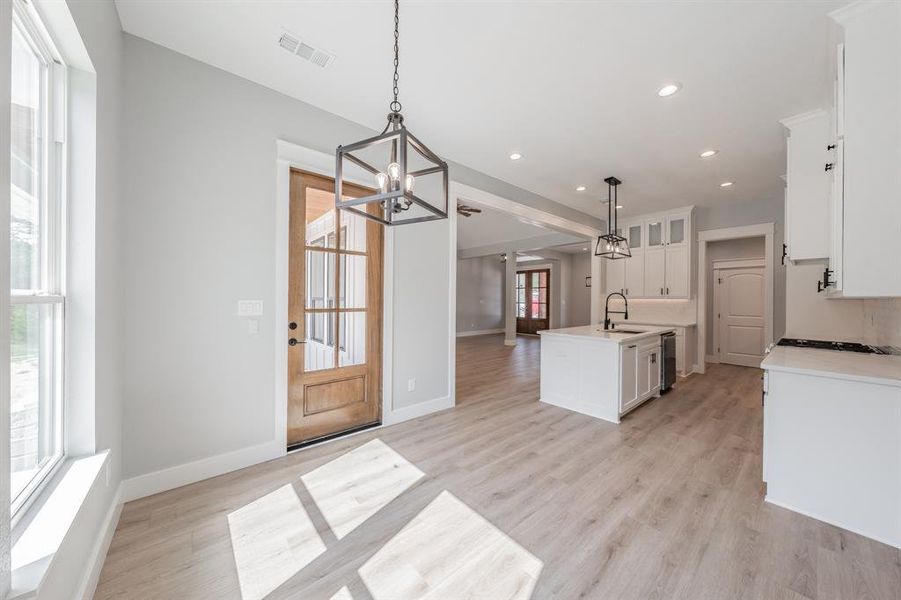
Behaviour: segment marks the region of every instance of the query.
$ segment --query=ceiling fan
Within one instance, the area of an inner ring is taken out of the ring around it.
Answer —
[[[474,213],[480,213],[483,211],[478,208],[472,207],[462,204],[457,204],[457,213],[465,217],[470,217]]]

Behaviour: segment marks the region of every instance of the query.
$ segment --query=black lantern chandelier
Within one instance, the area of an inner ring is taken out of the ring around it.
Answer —
[[[401,111],[402,105],[398,100],[399,32],[399,1],[395,0],[393,100],[389,106],[388,123],[380,135],[347,145],[339,146],[336,151],[336,207],[389,226],[448,218],[448,165],[406,129]],[[343,192],[345,184],[353,183],[370,187],[372,182],[376,186],[372,194],[357,198],[345,198]]]
[[[613,176],[603,179],[608,185],[608,218],[607,222],[608,228],[608,233],[598,237],[594,255],[610,259],[618,259],[631,257],[631,252],[626,238],[617,234],[617,217],[618,203],[617,188],[622,182]]]

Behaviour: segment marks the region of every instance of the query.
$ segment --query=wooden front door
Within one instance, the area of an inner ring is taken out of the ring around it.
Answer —
[[[382,226],[357,215],[335,209],[333,179],[292,169],[290,192],[289,293],[288,408],[288,446],[294,446],[380,422],[381,402],[382,304],[382,272],[383,238]],[[365,188],[345,186],[347,197],[358,197],[373,193]]]
[[[517,333],[535,334],[540,330],[549,329],[550,287],[550,270],[546,269],[539,270],[520,271],[516,272],[515,286]]]

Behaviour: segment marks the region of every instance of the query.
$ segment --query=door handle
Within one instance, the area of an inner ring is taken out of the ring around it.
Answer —
[[[304,341],[300,341],[294,338],[290,338],[288,341],[289,346],[294,346],[298,344],[303,344],[306,342]]]

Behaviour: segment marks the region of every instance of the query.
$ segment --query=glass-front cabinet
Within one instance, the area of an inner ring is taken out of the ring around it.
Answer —
[[[621,220],[622,234],[627,238],[633,257],[614,261],[605,261],[607,272],[607,293],[621,291],[631,298],[656,298],[685,299],[691,296],[690,268],[693,206],[669,212]]]

